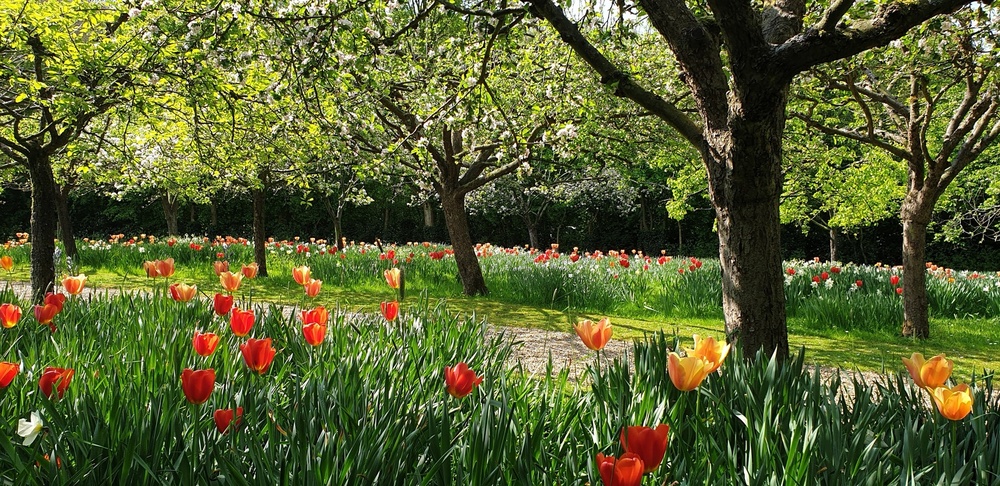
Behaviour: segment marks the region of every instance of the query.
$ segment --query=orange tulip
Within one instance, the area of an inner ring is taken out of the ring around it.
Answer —
[[[254,312],[251,310],[244,311],[238,308],[233,308],[232,311],[230,323],[232,330],[236,336],[242,337],[247,335],[251,329],[254,323]]]
[[[310,322],[303,325],[303,331],[304,337],[307,343],[313,346],[317,346],[323,342],[328,327],[324,324],[316,322]]]
[[[242,265],[241,272],[245,278],[250,279],[254,279],[257,275],[259,269],[259,265],[255,262],[248,265]]]
[[[11,272],[13,269],[14,262],[12,257],[8,255],[3,255],[5,256],[0,257],[0,266],[6,271]]]
[[[606,456],[599,452],[596,457],[600,474],[602,481],[605,486],[640,486],[643,476],[644,466],[641,457],[636,454],[627,452],[617,459],[613,456]]]
[[[298,267],[294,267],[292,270],[292,274],[295,281],[297,283],[304,286],[304,285],[308,284],[311,279],[311,269],[307,266],[302,266]]]
[[[45,305],[35,305],[34,310],[35,317],[38,322],[44,325],[51,325],[54,318],[61,310],[59,306],[52,304],[47,304]]]
[[[243,274],[236,274],[228,271],[224,271],[219,276],[222,287],[227,291],[231,293],[237,291],[243,279]]]
[[[578,335],[584,344],[591,350],[601,350],[609,341],[612,335],[612,329],[608,318],[603,318],[596,324],[589,320],[585,320],[575,325],[574,327]]]
[[[401,272],[399,268],[392,268],[384,271],[384,276],[390,288],[395,289],[399,289],[400,285],[400,278]]]
[[[328,311],[322,306],[318,306],[312,310],[302,311],[300,316],[303,324],[317,323],[326,326],[328,321]]]
[[[313,298],[317,296],[321,289],[322,281],[315,279],[310,279],[308,283],[304,287],[305,292],[308,297]]]
[[[49,292],[45,296],[43,301],[43,305],[52,305],[56,307],[57,313],[62,311],[64,304],[66,300],[66,296],[62,294]]]
[[[0,388],[7,388],[19,372],[20,368],[20,363],[0,362]]]
[[[233,307],[234,299],[232,295],[216,293],[213,300],[213,307],[216,314],[222,316],[228,314]]]
[[[655,471],[661,463],[667,447],[669,424],[660,424],[655,429],[643,426],[631,426],[623,429],[620,435],[622,445],[626,452],[637,454],[645,466],[644,473]]]
[[[168,286],[172,299],[179,302],[187,302],[193,299],[197,292],[197,288],[196,285],[189,285],[181,283],[175,283]]]
[[[670,353],[668,360],[668,374],[676,388],[681,391],[691,391],[698,387],[708,374],[713,364],[704,360],[703,358],[692,356],[681,358],[675,353]]]
[[[381,310],[383,315],[386,320],[391,322],[395,320],[398,316],[399,310],[399,305],[398,301],[394,301],[390,302],[381,302]]]
[[[0,322],[4,328],[13,328],[18,323],[22,315],[22,309],[16,305],[9,303],[5,303],[0,306]]]
[[[235,410],[231,409],[218,409],[214,412],[213,417],[218,431],[221,435],[227,433],[231,425],[235,428],[240,425],[243,414],[243,408],[238,406]]]
[[[66,369],[51,367],[46,367],[39,380],[39,386],[43,394],[47,397],[51,399],[53,395],[53,386],[55,386],[57,396],[61,399],[69,386],[75,371],[70,368]]]
[[[65,290],[71,295],[79,295],[82,291],[85,285],[87,279],[86,275],[81,274],[74,277],[67,276],[62,280],[62,284]]]
[[[246,364],[250,369],[262,374],[267,372],[273,361],[276,351],[271,344],[271,338],[267,338],[259,340],[251,338],[244,344],[240,345],[240,350]]]
[[[157,269],[157,261],[143,261],[143,268],[146,273],[148,278],[155,278],[159,276],[159,273]]]
[[[694,350],[687,349],[687,355],[692,356],[699,357],[712,364],[708,373],[710,374],[719,368],[730,350],[731,344],[725,344],[717,342],[713,337],[708,337],[704,339],[700,339],[698,335],[694,335]]]
[[[220,337],[214,333],[202,333],[196,329],[192,343],[193,347],[197,354],[204,357],[211,355],[215,350],[220,340]]]
[[[215,385],[215,369],[195,370],[188,368],[183,370],[181,377],[182,390],[187,400],[191,403],[196,405],[206,402],[210,397]]]
[[[921,388],[937,388],[942,386],[947,380],[952,372],[953,366],[952,361],[947,359],[944,354],[940,354],[926,361],[921,353],[913,353],[910,359],[904,358],[902,360],[910,374],[916,385]]]
[[[464,362],[460,362],[454,368],[450,367],[445,367],[444,372],[445,381],[448,393],[457,398],[462,398],[468,395],[472,392],[474,387],[482,383],[483,378],[476,376],[475,372]]]
[[[951,388],[942,386],[934,388],[927,387],[941,415],[946,418],[954,421],[961,420],[967,416],[971,411],[973,403],[973,398],[969,386],[963,383]]]
[[[213,268],[216,275],[219,276],[224,272],[229,272],[229,265],[228,261],[213,261]]]
[[[168,258],[164,260],[159,260],[155,261],[157,272],[160,276],[167,278],[171,277],[175,271],[175,266],[173,258]]]

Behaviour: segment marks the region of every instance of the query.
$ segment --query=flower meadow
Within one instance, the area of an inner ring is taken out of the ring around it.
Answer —
[[[901,356],[890,367],[895,373],[881,380],[852,379],[846,388],[804,364],[803,352],[782,362],[760,355],[749,361],[719,336],[649,335],[622,357],[611,359],[602,350],[616,330],[613,319],[582,320],[574,327],[589,360],[585,376],[575,381],[553,364],[544,376],[528,375],[510,357],[517,337],[490,331],[486,317],[452,313],[446,300],[429,299],[435,279],[455,279],[446,250],[416,245],[392,249],[360,244],[334,250],[319,243],[274,246],[265,283],[243,243],[179,242],[90,245],[66,270],[61,287],[37,307],[18,299],[9,288],[0,293],[0,434],[0,479],[6,484],[403,484],[465,485],[855,484],[1000,484],[1000,404],[990,374],[958,377],[948,356]],[[521,264],[525,271],[619,272],[608,280],[648,286],[640,295],[666,299],[656,279],[693,279],[709,273],[714,262],[676,257],[662,263],[629,254],[627,267],[620,256],[564,255],[536,263],[544,253],[481,248],[484,267]],[[787,288],[820,299],[851,278],[863,281],[842,298],[894,299],[893,269],[845,266],[832,273],[828,263],[799,262]],[[117,269],[129,278],[146,279],[152,291],[85,293],[84,271]],[[349,286],[374,292],[384,303],[364,312],[316,303],[331,286]],[[253,297],[282,288],[297,305],[277,306]],[[955,271],[936,285],[965,285]],[[16,273],[21,247],[8,249]],[[977,285],[994,282],[994,276],[973,279]]]

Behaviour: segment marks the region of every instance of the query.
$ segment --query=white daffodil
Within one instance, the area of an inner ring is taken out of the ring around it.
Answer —
[[[19,420],[17,434],[25,439],[22,445],[29,446],[32,444],[41,432],[43,428],[43,422],[38,412],[32,412],[29,420],[21,419]]]

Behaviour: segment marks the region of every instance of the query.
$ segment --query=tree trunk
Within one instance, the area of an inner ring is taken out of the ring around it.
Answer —
[[[441,193],[442,208],[460,277],[463,285],[463,292],[467,295],[486,295],[488,292],[470,234],[464,202],[464,196],[450,193]]]
[[[640,212],[639,217],[640,226],[639,228],[640,232],[644,232],[648,231],[647,216],[647,205],[644,199],[641,198],[639,208]]]
[[[189,206],[189,223],[193,224],[196,223],[196,204],[192,201]]]
[[[682,253],[682,225],[680,220],[677,220],[677,245],[678,243],[677,251],[678,255]]]
[[[533,224],[528,221],[527,226],[529,237],[529,243],[531,248],[540,248],[537,224]]]
[[[218,219],[217,208],[216,204],[214,200],[209,200],[210,212],[210,228],[214,231],[218,224]]]
[[[68,206],[68,199],[70,191],[70,186],[66,185],[61,186],[57,184],[55,188],[59,230],[61,239],[64,247],[65,255],[73,260],[77,260],[78,253],[71,219]]]
[[[434,226],[434,216],[433,207],[428,200],[423,203],[424,227],[426,228],[430,228]]]
[[[54,258],[57,217],[56,187],[50,162],[48,155],[35,153],[27,159],[31,188],[31,197],[32,203],[30,219],[31,298],[34,303],[42,303],[45,293],[55,289],[55,271]]]
[[[252,189],[251,192],[253,203],[253,228],[254,250],[254,259],[258,266],[258,276],[263,277],[268,277],[266,262],[266,248],[267,244],[265,226],[265,192],[263,188],[260,189]]]
[[[837,257],[838,235],[836,228],[831,226],[829,229],[829,249],[830,255],[829,257],[831,262],[837,261]]]
[[[390,221],[391,212],[388,206],[384,208],[383,217],[383,226],[380,235],[381,239],[385,239],[388,232]]]
[[[903,227],[903,246],[902,250],[903,266],[902,284],[903,292],[903,314],[902,336],[923,338],[929,338],[929,324],[928,301],[926,285],[926,238],[927,228],[930,218],[930,211],[922,208],[908,195],[904,201],[901,212]]]
[[[731,99],[729,118],[721,129],[707,131],[710,148],[706,153],[711,201],[716,212],[722,277],[722,304],[729,341],[738,340],[747,359],[752,359],[758,351],[784,359],[789,353],[787,333],[780,239],[779,205],[782,188],[781,159],[787,89],[769,93],[762,89],[753,95],[754,103],[745,100]]]
[[[178,225],[178,205],[176,197],[172,197],[168,194],[164,194],[161,198],[161,202],[163,209],[165,218],[167,225],[167,233],[171,236],[176,236],[179,234]]]

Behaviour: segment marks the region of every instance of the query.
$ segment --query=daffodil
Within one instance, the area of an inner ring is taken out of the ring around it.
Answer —
[[[24,438],[23,445],[30,446],[36,439],[43,429],[44,424],[38,412],[32,412],[30,416],[30,420],[20,419],[18,423],[18,427],[17,431],[18,435]]]

